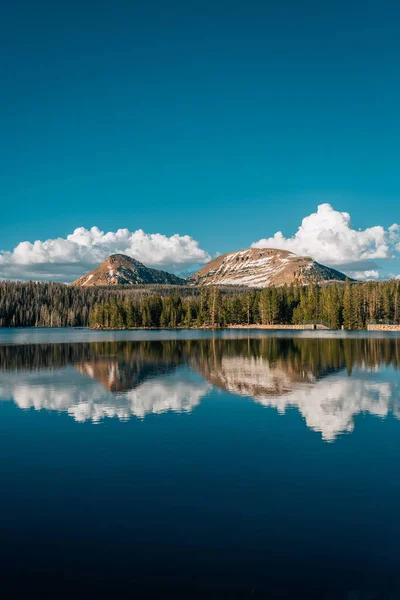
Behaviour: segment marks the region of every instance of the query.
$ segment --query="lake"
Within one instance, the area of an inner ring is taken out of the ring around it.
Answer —
[[[177,331],[94,332],[82,329],[26,330],[0,330],[0,359],[1,597],[12,598],[40,590],[42,597],[97,597],[100,593],[111,597],[232,598],[400,598],[399,564],[400,550],[400,371],[400,335],[359,332]]]

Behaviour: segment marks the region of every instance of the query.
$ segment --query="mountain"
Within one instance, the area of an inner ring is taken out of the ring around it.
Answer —
[[[273,285],[278,286],[298,282],[303,284],[314,283],[322,283],[330,281],[344,281],[347,277],[340,272],[315,262],[311,257],[299,256],[289,251],[267,248],[263,249],[252,248],[222,255],[211,261],[189,278],[187,282],[193,284],[214,285],[230,285],[260,288]]]
[[[272,285],[278,286],[295,282],[304,284],[313,283],[322,283],[332,281],[344,281],[346,276],[332,268],[321,265],[309,257],[300,256],[284,250],[252,248],[222,255],[214,259],[193,275],[186,280],[169,273],[155,269],[149,268],[137,260],[121,254],[112,255],[100,266],[76,280],[72,285],[81,287],[86,286],[105,286],[147,284],[191,285],[230,285],[260,288]]]
[[[148,268],[142,263],[125,255],[120,254],[116,254],[110,256],[104,263],[92,271],[84,275],[72,283],[72,285],[81,287],[86,286],[104,286],[125,285],[148,284],[161,284],[180,285],[185,284],[185,280],[174,275],[160,270]]]

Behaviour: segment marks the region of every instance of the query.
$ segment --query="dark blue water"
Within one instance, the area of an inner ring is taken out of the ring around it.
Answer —
[[[0,344],[0,443],[1,597],[17,597],[40,590],[41,596],[111,597],[300,598],[399,598],[400,516],[399,442],[400,438],[400,337],[353,336],[345,337],[255,335],[238,338],[230,336],[194,336],[190,339],[130,339],[87,341],[40,340]]]

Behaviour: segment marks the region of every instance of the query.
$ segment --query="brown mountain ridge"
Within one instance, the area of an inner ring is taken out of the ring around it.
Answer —
[[[305,285],[313,283],[325,283],[346,280],[346,275],[332,268],[320,264],[310,257],[300,256],[288,251],[268,248],[263,249],[251,248],[218,256],[186,280],[175,275],[167,272],[147,267],[142,263],[133,258],[120,254],[111,255],[103,264],[73,282],[73,286],[106,286],[147,284],[240,286],[252,288],[262,288],[274,285],[278,287],[285,284],[298,283]]]
[[[279,286],[296,282],[306,285],[312,283],[321,283],[337,281],[343,281],[347,278],[343,273],[314,261],[311,257],[300,256],[288,251],[270,248],[251,248],[218,256],[203,267],[188,279],[188,283],[200,285],[227,285],[244,286],[254,288],[261,288],[271,286]]]
[[[114,254],[107,259],[97,268],[82,276],[72,283],[73,286],[106,286],[127,285],[150,284],[158,284],[181,285],[186,283],[185,280],[167,272],[146,267],[144,264],[131,257],[120,254]]]

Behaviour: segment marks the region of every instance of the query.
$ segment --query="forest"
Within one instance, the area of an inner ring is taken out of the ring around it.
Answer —
[[[232,325],[321,323],[333,329],[362,329],[371,322],[400,323],[400,280],[380,282],[352,283],[347,280],[344,284],[314,285],[303,286],[296,284],[277,288],[272,286],[261,290],[243,288],[178,286],[92,287],[75,287],[57,283],[23,282],[0,282],[0,327],[89,327],[103,329],[141,328],[145,327],[162,328],[223,327]]]

